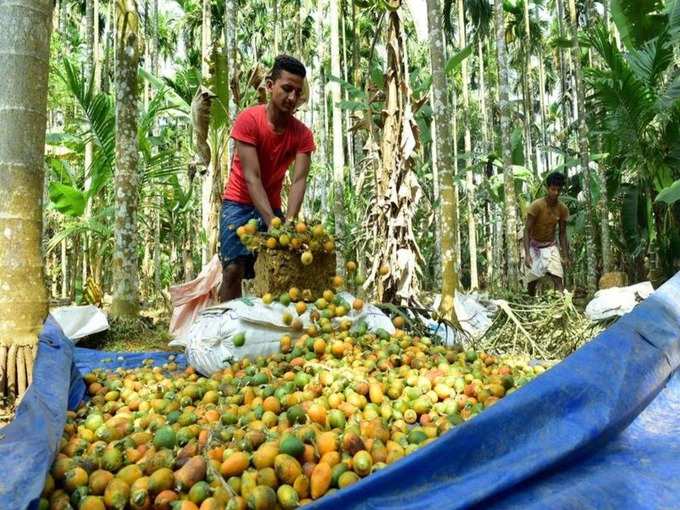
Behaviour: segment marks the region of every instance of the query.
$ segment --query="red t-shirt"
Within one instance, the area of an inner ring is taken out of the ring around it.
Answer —
[[[292,116],[283,134],[277,134],[268,123],[266,111],[266,105],[257,105],[242,111],[237,117],[231,132],[231,138],[255,146],[257,152],[263,186],[268,196],[271,207],[275,209],[281,207],[281,190],[286,171],[298,153],[312,153],[316,148],[311,130],[296,118]],[[223,199],[252,205],[244,174],[237,152],[232,159],[230,175],[223,194]]]

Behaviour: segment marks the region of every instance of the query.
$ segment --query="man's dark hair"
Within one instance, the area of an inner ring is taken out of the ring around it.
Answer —
[[[282,71],[286,71],[292,74],[305,78],[306,76],[306,68],[300,61],[293,57],[288,55],[283,54],[276,57],[272,68],[269,74],[269,79],[276,81],[281,75]]]
[[[559,172],[553,172],[549,174],[546,180],[546,184],[548,187],[552,186],[556,186],[560,188],[565,187],[566,179],[565,175]]]

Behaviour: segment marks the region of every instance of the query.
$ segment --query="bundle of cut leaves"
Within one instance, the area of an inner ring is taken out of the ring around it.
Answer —
[[[574,306],[572,293],[550,292],[537,298],[507,300],[501,299],[493,301],[498,305],[499,310],[491,327],[475,344],[475,348],[492,353],[517,354],[543,360],[562,360],[595,336],[605,328],[602,324],[592,322]]]

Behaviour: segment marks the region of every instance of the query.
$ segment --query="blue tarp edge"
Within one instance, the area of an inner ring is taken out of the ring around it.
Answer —
[[[515,489],[528,492],[525,482],[543,472],[569,466],[605,445],[629,425],[658,395],[680,363],[680,273],[618,322],[552,369],[470,421],[454,429],[432,444],[343,490],[322,499],[309,506],[310,510],[339,508],[354,509],[491,508],[500,494],[509,499]],[[599,507],[629,508],[626,498],[633,496],[622,492],[618,501],[599,501]],[[573,508],[597,508],[580,499],[566,506]],[[529,507],[531,502],[517,497],[518,507]],[[670,509],[674,501],[663,501]],[[655,488],[649,487],[650,498]]]

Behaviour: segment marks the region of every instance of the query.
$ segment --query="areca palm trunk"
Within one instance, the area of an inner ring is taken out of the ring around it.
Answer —
[[[440,219],[439,223],[441,244],[441,271],[442,277],[440,313],[444,317],[452,321],[456,319],[454,304],[455,295],[458,288],[458,269],[455,262],[455,254],[458,250],[456,242],[458,204],[454,186],[454,163],[452,159],[450,109],[447,83],[444,71],[445,67],[444,49],[441,22],[440,6],[438,0],[427,0],[427,12],[429,32],[429,43],[432,71],[432,108],[437,137],[435,141],[436,147],[440,197]]]
[[[115,208],[113,269],[113,300],[111,312],[114,317],[126,319],[133,319],[137,317],[139,309],[138,248],[138,236],[136,219],[138,206],[138,164],[139,160],[137,138],[138,92],[138,72],[140,56],[140,41],[139,18],[135,0],[116,2],[116,52],[115,71],[116,93],[116,173],[114,181]]]
[[[272,11],[273,11],[274,29],[274,56],[278,55],[280,50],[280,41],[281,39],[279,21],[279,4],[278,0],[273,0]]]
[[[539,95],[540,107],[541,129],[544,163],[544,171],[549,172],[551,164],[547,130],[548,131],[547,121],[545,89],[546,85],[544,59],[543,51],[542,48],[539,57]]]
[[[578,115],[578,139],[581,173],[585,180],[584,187],[586,206],[585,246],[586,252],[587,276],[586,283],[589,295],[594,294],[597,286],[596,261],[593,242],[594,236],[593,206],[591,188],[592,181],[591,177],[588,133],[585,110],[585,95],[581,65],[581,57],[578,36],[577,14],[575,0],[569,0],[570,26],[572,45],[572,56],[576,89],[576,99]]]
[[[483,42],[480,37],[477,42],[479,84],[478,93],[478,100],[482,119],[481,126],[484,159],[485,161],[491,151],[486,100],[486,85],[484,59]],[[489,200],[485,210],[488,229],[486,233],[485,247],[486,257],[486,283],[487,287],[491,288],[495,277],[494,270],[494,266],[495,262],[493,244],[493,218],[496,205]]]
[[[472,143],[471,138],[469,108],[469,81],[468,64],[467,59],[464,59],[461,65],[463,109],[464,129],[464,145],[466,156],[465,160],[466,174],[468,241],[470,272],[470,289],[476,289],[479,287],[477,263],[477,239],[475,215],[475,194],[473,172],[470,163],[470,158],[472,154]],[[464,5],[463,0],[458,0],[458,5],[459,49],[462,51],[466,46],[466,29]]]
[[[219,213],[217,211],[220,190],[218,184],[221,180],[221,168],[219,158],[221,149],[216,146],[214,133],[211,127],[209,133],[209,143],[211,147],[211,160],[208,168],[202,180],[201,222],[206,241],[202,247],[202,266],[206,265],[216,252],[217,248],[217,234]],[[209,63],[211,55],[212,34],[211,25],[211,0],[203,0],[202,9],[201,42],[201,54],[202,58],[201,75],[204,83],[210,79],[209,69]]]
[[[225,28],[225,44],[227,52],[227,78],[230,85],[237,75],[237,28],[238,14],[236,6],[236,0],[225,0],[225,16],[224,20]],[[230,122],[234,122],[237,112],[237,105],[235,101],[234,95],[231,87],[229,87],[229,114]]]
[[[86,54],[85,67],[87,80],[92,80],[92,86],[95,93],[98,92],[99,84],[96,78],[98,72],[98,50],[99,0],[87,0],[86,5]],[[94,144],[92,140],[88,140],[85,145],[84,162],[86,179],[85,180],[85,189],[89,189],[91,182],[91,168],[94,158]],[[86,233],[82,233],[82,254],[83,258],[82,269],[82,285],[84,286],[86,282],[88,274],[88,253],[92,248],[92,237]],[[85,220],[91,217],[92,211],[92,201],[89,200],[86,207],[85,214]]]
[[[0,231],[4,232],[0,246],[0,385],[0,396],[7,395],[11,398],[22,395],[31,381],[34,356],[37,351],[37,336],[47,312],[47,291],[44,283],[41,250],[43,185],[43,161],[46,121],[50,43],[53,0],[16,0],[0,3],[0,70],[3,76],[3,85],[0,89],[0,208]]]
[[[561,111],[562,115],[562,129],[561,148],[563,159],[563,163],[566,163],[567,157],[569,134],[569,111],[567,98],[569,94],[568,87],[567,66],[564,49],[560,46],[558,50],[560,73],[560,84],[562,99]],[[560,38],[564,39],[565,35],[564,26],[565,16],[563,0],[556,0],[558,28]]]
[[[344,165],[345,167],[342,129],[342,114],[339,104],[341,97],[340,84],[336,81],[330,83],[332,103],[333,174],[334,190],[334,216],[336,236],[341,236],[344,230],[344,205],[343,201],[344,187]],[[340,52],[338,6],[338,0],[330,0],[329,16],[331,39],[331,74],[336,78],[340,76]],[[342,271],[344,267],[341,252],[337,252],[337,269]]]
[[[531,128],[533,117],[532,85],[531,76],[531,39],[529,9],[529,0],[524,0],[524,16],[523,16],[525,36],[523,53],[524,57],[523,88],[524,127],[525,135],[525,155],[527,168],[532,169],[532,167],[537,175],[537,169],[532,165],[533,148]]]
[[[509,137],[510,133],[510,118],[511,108],[509,100],[510,87],[509,83],[507,58],[505,40],[505,24],[503,2],[497,1],[494,5],[494,10],[496,34],[496,45],[499,80],[499,98],[501,149],[503,168],[505,200],[505,239],[506,243],[507,279],[508,287],[512,290],[517,290],[519,286],[519,249],[517,239],[517,206],[512,167],[511,145]]]

